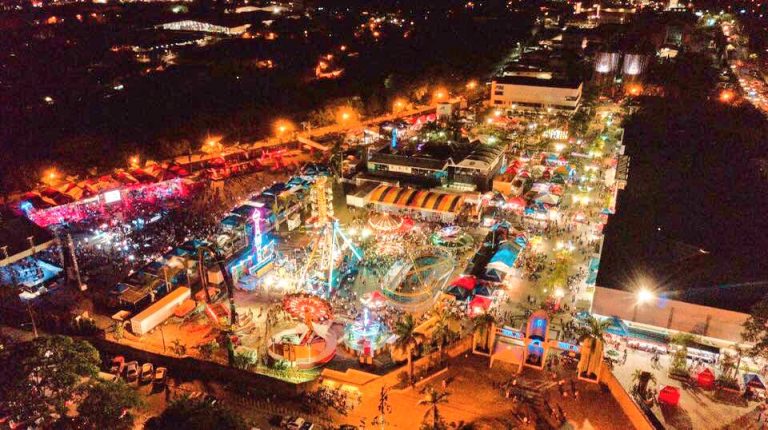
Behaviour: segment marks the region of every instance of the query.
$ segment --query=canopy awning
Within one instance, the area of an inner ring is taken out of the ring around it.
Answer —
[[[469,291],[473,290],[477,284],[477,279],[473,276],[462,276],[451,282],[450,286],[457,286]]]
[[[743,376],[745,386],[748,387],[765,390],[767,388],[758,374],[752,373],[748,373]]]
[[[679,402],[680,398],[680,392],[678,388],[671,386],[666,386],[658,393],[658,399],[659,403],[661,403],[672,406],[676,406]]]

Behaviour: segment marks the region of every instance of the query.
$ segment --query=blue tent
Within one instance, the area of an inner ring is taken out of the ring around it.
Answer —
[[[761,379],[760,376],[754,373],[745,373],[743,377],[745,387],[750,387],[758,389],[766,389],[765,385]]]

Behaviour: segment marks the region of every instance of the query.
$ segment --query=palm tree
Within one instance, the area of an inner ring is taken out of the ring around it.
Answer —
[[[443,361],[444,346],[455,333],[450,326],[453,320],[453,316],[443,309],[436,316],[438,317],[431,335],[432,340],[437,343],[441,364]]]
[[[590,315],[586,320],[586,325],[579,330],[580,335],[579,339],[583,346],[588,348],[582,348],[582,351],[587,350],[588,354],[583,360],[586,364],[586,368],[580,370],[580,372],[585,372],[587,376],[591,374],[596,374],[602,361],[602,346],[604,342],[605,331],[611,324],[610,320],[606,319],[601,321]]]
[[[395,343],[395,347],[406,350],[407,354],[410,380],[413,380],[414,375],[413,352],[416,347],[424,340],[424,335],[420,333],[415,332],[416,324],[411,314],[408,314],[396,323],[394,332],[397,336]]]
[[[644,400],[648,392],[648,385],[651,383],[656,384],[657,382],[656,378],[654,374],[640,369],[636,369],[633,373],[632,378],[633,384],[633,388]]]
[[[429,409],[425,412],[424,418],[426,421],[427,416],[432,415],[433,424],[431,428],[436,429],[440,428],[441,419],[439,413],[438,406],[443,403],[447,403],[447,398],[450,393],[437,391],[434,387],[429,386],[424,393],[425,394],[423,399],[419,401],[418,405],[428,405]]]
[[[589,338],[596,339],[604,342],[604,336],[607,328],[611,326],[611,321],[607,319],[601,321],[594,317],[595,316],[589,315],[586,320],[586,325],[579,330],[580,338],[582,340]]]
[[[473,325],[473,329],[480,334],[483,338],[483,349],[490,349],[489,343],[490,331],[492,326],[496,323],[496,318],[491,314],[487,312],[479,314],[472,319]]]
[[[688,347],[698,342],[698,337],[688,333],[676,333],[670,337],[670,343],[678,345],[680,348],[675,353],[673,357],[672,366],[673,370],[688,372],[687,357]]]

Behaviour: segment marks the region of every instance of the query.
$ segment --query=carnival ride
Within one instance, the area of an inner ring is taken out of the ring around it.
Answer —
[[[321,298],[313,295],[299,293],[287,295],[283,301],[283,309],[294,318],[303,321],[290,328],[278,332],[269,339],[268,354],[271,359],[277,362],[284,361],[295,367],[302,369],[312,369],[328,362],[334,357],[338,341],[336,335],[330,330],[332,325],[332,313],[330,304]]]
[[[381,284],[381,290],[384,296],[398,304],[417,304],[426,302],[433,297],[435,292],[441,288],[453,270],[453,257],[445,250],[431,246],[421,246],[412,251],[404,253],[404,257],[398,260],[391,266]]]
[[[371,318],[370,311],[366,306],[358,319],[346,325],[343,341],[346,348],[358,355],[362,355],[372,357],[384,348],[390,333],[385,324],[378,320]]]
[[[345,257],[348,250],[351,254],[353,260],[360,261],[363,256],[362,252],[347,236],[343,231],[338,221],[333,218],[333,203],[332,180],[327,177],[318,177],[313,185],[310,195],[312,202],[312,219],[317,229],[311,242],[313,246],[297,280],[297,285],[299,289],[307,287],[327,287],[324,294],[330,294],[331,290],[337,286],[339,281],[338,271],[341,266],[350,261]]]
[[[368,225],[377,235],[387,235],[403,233],[413,227],[413,221],[409,218],[391,214],[385,212],[383,213],[373,213],[368,219]]]
[[[451,225],[443,228],[432,234],[429,239],[431,244],[435,246],[455,251],[461,251],[469,249],[474,244],[474,240],[470,234],[464,231],[459,226]]]

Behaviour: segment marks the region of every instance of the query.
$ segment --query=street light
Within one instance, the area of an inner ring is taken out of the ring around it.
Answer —
[[[341,107],[337,113],[337,123],[343,126],[347,125],[356,119],[357,114],[353,108],[349,107]]]
[[[136,168],[139,166],[140,159],[138,155],[135,155],[129,158],[131,159],[129,160],[131,167]]]
[[[59,175],[55,168],[50,168],[44,172],[43,179],[42,177],[42,182],[47,184],[49,185],[53,185]]]
[[[466,89],[471,91],[477,88],[478,86],[478,82],[475,80],[471,80],[465,85]]]
[[[406,104],[405,100],[401,99],[396,99],[393,104],[393,112],[397,113],[401,111],[405,108]]]
[[[433,101],[435,102],[439,102],[445,100],[448,96],[448,91],[443,88],[440,88],[436,89],[433,95]]]
[[[294,129],[293,124],[289,121],[280,119],[282,120],[277,120],[274,124],[274,130],[275,134],[278,139],[282,139],[285,135]]]
[[[719,100],[724,103],[728,103],[734,99],[735,95],[733,91],[729,89],[722,90],[719,96]]]
[[[642,304],[647,303],[651,301],[655,298],[655,294],[650,290],[646,288],[642,288],[636,292],[637,303]]]
[[[651,290],[645,287],[641,287],[635,294],[636,296],[636,300],[633,311],[633,316],[632,320],[637,322],[637,318],[638,310],[639,306],[652,301],[655,299],[655,293]]]
[[[633,84],[629,86],[628,85],[627,92],[628,92],[630,96],[636,96],[640,95],[642,91],[642,87],[638,84]]]

